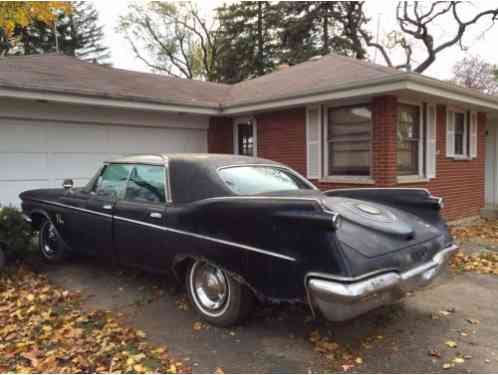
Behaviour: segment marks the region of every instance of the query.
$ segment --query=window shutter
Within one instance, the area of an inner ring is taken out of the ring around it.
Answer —
[[[437,133],[436,110],[436,106],[430,103],[427,107],[427,114],[426,151],[426,176],[429,180],[436,177],[436,139]]]
[[[447,109],[446,114],[446,156],[449,157],[453,157],[454,155],[455,138],[454,129],[454,112]]]
[[[311,179],[316,179],[321,178],[321,158],[322,160],[321,151],[321,110],[320,106],[307,107],[306,124],[307,159],[307,177]]]
[[[477,113],[475,112],[471,112],[470,115],[470,157],[472,158],[476,158],[477,156],[477,150],[478,128]]]

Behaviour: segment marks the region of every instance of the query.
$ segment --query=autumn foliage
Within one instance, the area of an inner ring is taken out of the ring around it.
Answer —
[[[16,26],[26,27],[32,22],[33,18],[48,24],[52,23],[57,17],[58,12],[70,13],[72,8],[71,2],[61,1],[36,1],[32,2],[28,1],[0,1],[0,28],[4,29],[8,35],[12,33]]]
[[[163,372],[172,373],[189,371],[182,364],[171,359],[165,347],[153,347],[145,341],[146,333],[122,326],[109,311],[83,311],[79,294],[60,289],[50,284],[44,276],[32,272],[23,266],[8,273],[0,273],[0,373],[14,372],[39,373],[132,373]]]

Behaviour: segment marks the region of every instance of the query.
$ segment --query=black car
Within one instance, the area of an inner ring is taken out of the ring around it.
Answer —
[[[225,326],[233,324],[247,316],[255,299],[267,302],[302,302],[308,304],[313,313],[320,312],[331,321],[347,320],[379,306],[398,300],[404,293],[426,285],[438,274],[450,255],[456,248],[440,215],[442,200],[433,196],[426,189],[341,189],[323,193],[306,179],[284,165],[269,160],[231,155],[199,154],[166,154],[133,156],[107,162],[84,188],[73,188],[72,180],[64,180],[64,188],[26,191],[20,195],[25,216],[39,231],[40,251],[47,260],[58,261],[70,252],[92,254],[101,258],[117,259],[120,263],[160,272],[172,272],[185,282],[193,304],[200,315],[209,322]]]

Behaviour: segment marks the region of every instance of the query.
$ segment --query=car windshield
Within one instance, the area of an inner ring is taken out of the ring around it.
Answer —
[[[312,186],[296,175],[282,168],[270,166],[237,166],[223,168],[219,170],[220,176],[229,187],[233,191],[237,194],[242,195],[249,195],[279,191],[291,190],[312,189]]]

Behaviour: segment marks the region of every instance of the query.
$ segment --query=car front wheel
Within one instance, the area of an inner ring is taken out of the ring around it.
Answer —
[[[44,259],[50,262],[58,262],[62,261],[65,257],[65,250],[64,245],[60,239],[55,228],[51,222],[46,219],[42,224],[40,228],[39,235],[39,245],[40,251]]]
[[[228,327],[240,322],[246,318],[252,309],[254,298],[252,293],[247,286],[240,283],[220,268],[204,261],[194,261],[188,271],[186,277],[186,284],[190,299],[195,309],[205,321],[218,326]]]

